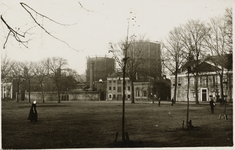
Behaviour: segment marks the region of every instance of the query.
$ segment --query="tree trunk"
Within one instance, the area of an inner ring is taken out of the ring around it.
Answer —
[[[30,80],[28,80],[28,87],[29,93],[28,91],[29,103],[30,101]]]
[[[134,90],[133,79],[131,79],[131,103],[135,103],[134,94]]]
[[[177,77],[178,75],[177,70],[176,68],[175,78],[175,82],[174,85],[175,83],[174,92],[174,98],[173,103],[176,103],[177,91]]]
[[[221,93],[222,103],[224,101],[224,97],[223,86],[223,69],[222,67],[222,71],[220,75],[220,83],[221,89]]]
[[[199,104],[198,95],[198,73],[197,71],[195,78],[195,87],[194,91],[195,89],[196,100],[196,104]]]
[[[17,82],[17,86],[16,99],[17,103],[19,100],[19,96],[18,98],[19,90],[19,82]]]
[[[42,83],[40,83],[41,87],[41,91],[42,95],[43,103],[45,103],[44,98],[43,86]]]
[[[60,103],[60,91],[58,83],[55,85],[57,85],[57,89],[58,99],[58,103]]]
[[[187,94],[187,113],[186,124],[188,128],[188,124],[189,112],[189,89],[190,85],[189,72],[189,68],[188,71],[188,81]]]
[[[232,90],[231,81],[231,73],[230,75],[228,70],[227,77],[227,89],[228,87],[227,96],[227,100],[228,102],[232,102],[232,93],[231,88]]]
[[[199,74],[198,76],[199,72],[198,74],[198,69],[196,69],[195,83],[195,88],[196,100],[196,104],[199,104],[198,95],[198,78]],[[198,68],[198,59],[199,55],[197,52],[196,62],[196,68]],[[197,49],[195,50],[197,51]]]

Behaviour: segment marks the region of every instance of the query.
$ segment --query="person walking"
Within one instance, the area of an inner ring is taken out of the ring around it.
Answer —
[[[31,108],[30,109],[29,115],[27,120],[30,120],[32,122],[33,121],[37,121],[37,116],[38,118],[36,107],[36,102],[35,100],[32,104]]]
[[[215,104],[213,100],[213,97],[210,102],[211,112],[214,113],[214,108]]]
[[[158,107],[160,107],[160,104],[161,98],[158,98]]]

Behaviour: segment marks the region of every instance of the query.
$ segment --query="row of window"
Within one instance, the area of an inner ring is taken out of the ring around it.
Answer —
[[[117,89],[117,92],[121,92],[121,86],[118,86]],[[115,91],[116,89],[115,85],[113,88],[113,91]],[[112,90],[112,88],[113,87],[109,86],[109,90]],[[130,91],[130,86],[126,87],[128,88],[128,91]],[[124,89],[125,91],[125,86]]]
[[[220,80],[219,78],[215,79],[213,79],[213,76],[208,76],[208,85],[212,85],[214,84],[214,80],[217,80],[215,82],[217,83],[215,84],[220,84]],[[207,85],[207,78],[205,77],[200,77],[202,78],[198,78],[198,84],[202,84],[200,85],[205,86]],[[183,78],[178,78],[178,86],[181,86],[181,82],[182,83],[188,84],[186,83],[188,83],[188,79],[186,77],[185,79],[184,77],[184,82],[182,82],[182,80]],[[190,84],[193,85],[195,84],[195,80],[194,78],[190,78]],[[225,78],[224,77],[223,82],[227,82],[227,78]],[[174,84],[174,81],[171,83]]]
[[[143,97],[147,97],[147,91],[142,91],[142,95]],[[140,94],[140,90],[137,90],[136,93],[136,97],[140,97],[141,95]],[[111,98],[115,99],[116,97],[116,96],[114,93],[112,98],[112,95],[109,95],[109,98]],[[117,97],[118,99],[122,98],[122,95],[118,94]],[[130,98],[130,95],[128,95],[128,98]]]
[[[110,85],[112,82],[115,83],[116,83],[116,80],[109,80]],[[117,83],[120,84],[121,84],[121,80],[117,80]],[[127,80],[126,80],[127,83],[131,81]]]
[[[109,99],[110,98],[116,99],[116,95],[114,93],[112,98],[112,95],[109,95]],[[118,94],[117,97],[118,100],[122,99],[122,95]],[[127,95],[128,98],[130,98],[130,95]]]

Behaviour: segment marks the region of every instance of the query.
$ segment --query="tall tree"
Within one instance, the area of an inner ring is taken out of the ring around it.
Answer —
[[[178,27],[179,28],[174,28],[173,30],[169,32],[168,37],[163,45],[163,47],[165,50],[165,52],[163,52],[163,56],[162,61],[163,59],[163,65],[175,76],[174,85],[174,94],[173,98],[174,102],[175,103],[177,99],[177,93],[178,79],[178,75],[180,67],[182,66],[185,61],[186,55],[185,57],[184,47],[182,44],[182,38],[180,35],[180,28]]]
[[[61,86],[61,82],[62,80],[61,76],[62,72],[68,64],[67,60],[63,58],[57,57],[51,57],[53,58],[48,58],[44,60],[44,65],[49,71],[49,75],[48,75],[53,81],[56,87],[57,91],[58,99],[58,103],[60,103]]]
[[[45,80],[45,79],[47,76],[47,70],[44,65],[43,61],[39,61],[41,62],[37,62],[33,63],[33,72],[36,79],[39,83],[40,85],[42,97],[43,103],[45,103],[44,96],[44,86],[43,88]]]
[[[131,103],[135,103],[134,94],[134,87],[133,82],[137,80],[136,77],[138,76],[137,73],[140,72],[138,73],[144,72],[143,67],[142,68],[139,66],[145,62],[145,59],[144,59],[146,52],[147,54],[146,47],[148,46],[149,40],[148,40],[143,37],[141,37],[137,40],[133,39],[131,42],[131,44],[128,50],[127,56],[128,56],[127,64],[126,69],[127,76],[129,77],[131,84]]]
[[[8,55],[5,55],[5,56],[1,58],[1,82],[4,83],[6,82],[4,81],[6,81],[9,76],[10,78],[10,74],[12,70],[13,64],[14,66],[14,61],[13,61],[6,56]]]
[[[21,72],[22,79],[23,78],[27,81],[28,95],[29,102],[30,102],[30,98],[31,86],[31,81],[33,77],[33,62],[32,62],[24,61],[26,62],[21,62],[20,65],[22,69]]]
[[[224,17],[226,28],[226,36],[227,34],[226,40],[229,47],[229,50],[232,54],[233,44],[233,13],[232,8],[226,8],[226,11]]]
[[[125,58],[126,63],[125,69],[125,73],[128,77],[131,83],[131,103],[135,103],[134,94],[134,87],[133,83],[136,79],[137,72],[140,71],[138,72],[144,71],[139,68],[139,67],[144,61],[143,57],[144,57],[146,53],[146,49],[148,41],[149,40],[144,39],[144,37],[141,37],[137,40],[133,39],[134,35],[132,37],[131,35],[131,40],[127,42],[128,41],[120,41],[118,44],[119,47],[111,45],[112,50],[114,57],[114,58],[119,65],[122,70],[124,69],[124,62],[123,58]],[[120,50],[117,49],[120,48]]]
[[[10,75],[13,80],[13,84],[16,83],[16,99],[17,103],[19,101],[19,97],[18,96],[20,88],[19,89],[20,85],[21,84],[22,84],[24,80],[22,76],[23,69],[22,68],[20,63],[22,62],[17,62],[15,61],[13,66],[12,67],[11,73],[10,74],[12,75]]]
[[[222,17],[215,17],[210,20],[209,27],[210,31],[208,35],[204,39],[206,47],[210,50],[210,54],[213,56],[216,56],[216,60],[212,58],[211,60],[216,66],[220,66],[221,67],[214,71],[216,71],[220,78],[220,90],[221,88],[220,94],[223,101],[224,99],[224,90],[223,83],[224,71],[232,66],[232,60],[227,58],[226,55],[231,53],[230,45],[227,42],[227,21]]]
[[[204,49],[204,37],[208,34],[208,30],[209,30],[205,25],[204,23],[199,20],[189,20],[186,24],[181,26],[181,31],[179,32],[181,37],[181,41],[183,45],[185,50],[186,50],[185,53],[187,53],[191,56],[194,56],[192,57],[195,61],[194,68],[197,68],[199,64],[199,59],[204,57],[205,52]],[[192,72],[194,73],[195,83],[194,91],[196,98],[196,104],[199,104],[198,95],[198,79],[199,73],[198,69],[194,69]]]

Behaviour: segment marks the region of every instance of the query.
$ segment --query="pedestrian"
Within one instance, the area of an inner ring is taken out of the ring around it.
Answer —
[[[211,112],[214,113],[214,108],[215,104],[213,100],[213,97],[210,102]]]
[[[174,99],[173,98],[171,99],[172,105],[173,106]]]
[[[32,104],[29,114],[28,119],[26,120],[30,120],[32,122],[33,121],[37,121],[37,116],[38,118],[36,107],[36,102],[35,100]]]
[[[160,107],[160,104],[161,98],[158,98],[158,107]]]
[[[154,94],[153,102],[154,104],[154,100],[155,101],[157,97],[156,98],[156,94]]]

